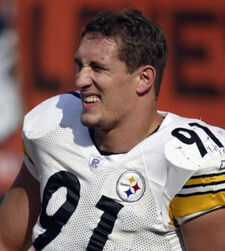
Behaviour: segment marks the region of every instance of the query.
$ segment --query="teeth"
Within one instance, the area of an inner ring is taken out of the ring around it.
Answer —
[[[95,96],[87,96],[89,97],[84,97],[84,101],[88,103],[94,103],[99,101],[100,100],[99,97]]]

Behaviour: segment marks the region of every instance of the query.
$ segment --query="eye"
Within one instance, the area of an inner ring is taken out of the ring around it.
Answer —
[[[76,69],[78,73],[82,68],[83,66],[80,60],[76,58],[75,57],[74,61],[76,65]]]
[[[76,63],[76,68],[78,73],[82,68],[82,64],[80,63]]]
[[[91,64],[91,68],[96,72],[101,72],[99,71],[104,70],[104,67],[97,63],[96,62],[92,62]]]

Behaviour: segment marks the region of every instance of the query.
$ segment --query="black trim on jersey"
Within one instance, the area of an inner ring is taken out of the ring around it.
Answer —
[[[66,92],[63,94],[71,94],[76,97],[80,99],[81,99],[81,95],[77,92],[72,91],[70,92]]]
[[[128,152],[117,152],[119,153],[115,152],[101,151],[96,145],[95,146],[100,154],[104,156],[107,156],[119,154],[124,154]],[[91,128],[89,128],[89,134],[94,144],[94,130]]]
[[[121,152],[117,153],[113,152],[102,151],[97,148],[100,154],[104,156],[109,156],[111,155],[124,154],[128,152]]]
[[[150,136],[157,132],[159,129],[161,125],[161,123],[150,133],[149,137]]]
[[[210,194],[214,194],[225,191],[225,188],[224,188],[222,189],[221,189],[214,191],[199,192],[198,192],[186,194],[178,194],[174,197],[189,197],[199,195]]]
[[[197,187],[205,187],[213,185],[217,185],[222,184],[224,183],[225,185],[225,180],[221,181],[213,182],[206,183],[204,183],[189,185],[185,185],[184,184],[183,189],[187,189]]]
[[[101,155],[106,156],[114,155],[119,154],[124,154],[128,152],[114,152],[102,151],[96,146],[97,149]],[[94,143],[94,130],[90,128],[89,129],[89,133],[92,140]],[[161,124],[154,130],[153,131],[148,137],[155,133],[159,130]]]
[[[220,172],[222,173],[218,173],[206,174],[193,176],[189,179],[192,179],[190,180],[195,179],[208,177],[218,176],[223,175],[225,174],[225,172]]]

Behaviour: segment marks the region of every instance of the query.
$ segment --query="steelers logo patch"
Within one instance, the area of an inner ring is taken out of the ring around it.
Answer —
[[[118,195],[123,201],[130,202],[134,202],[140,199],[143,195],[145,191],[145,187],[146,187],[144,178],[140,172],[132,170],[130,170],[125,172],[119,177],[119,178],[117,182],[116,189]]]

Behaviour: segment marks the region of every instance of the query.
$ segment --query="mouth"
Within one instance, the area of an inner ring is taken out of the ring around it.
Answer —
[[[100,97],[96,95],[91,95],[89,96],[82,96],[82,98],[83,102],[88,103],[96,103],[100,101]]]
[[[89,109],[93,108],[97,106],[101,100],[100,96],[96,94],[92,93],[83,93],[81,94],[83,106],[85,109]]]

